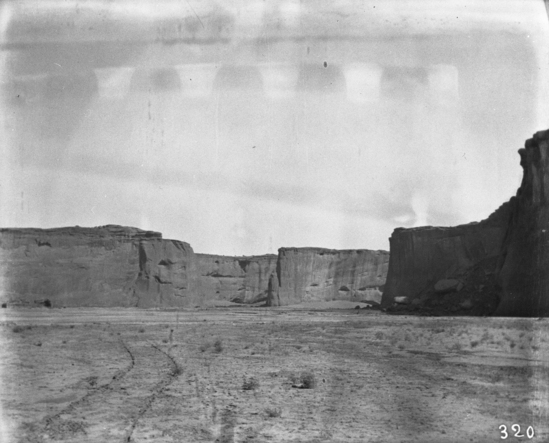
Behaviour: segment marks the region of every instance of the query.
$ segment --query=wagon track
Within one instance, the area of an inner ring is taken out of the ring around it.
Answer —
[[[40,442],[46,441],[113,442],[131,442],[133,433],[141,418],[151,406],[157,397],[180,373],[179,367],[172,356],[153,343],[131,346],[120,339],[120,343],[128,355],[128,364],[116,373],[109,382],[90,390],[82,397],[72,402],[60,411],[45,418],[41,424],[32,430],[32,435],[26,435],[27,441]]]
[[[171,384],[180,373],[179,366],[173,357],[169,353],[164,351],[159,347],[154,344],[150,343],[151,346],[166,357],[170,362],[171,370],[164,379],[157,383],[153,390],[152,394],[144,401],[138,413],[132,420],[130,428],[122,441],[125,442],[132,442],[132,435],[139,421],[151,406],[155,400],[157,396],[161,394],[164,389]]]
[[[99,386],[93,390],[88,391],[84,396],[72,402],[60,411],[52,415],[49,415],[44,418],[45,425],[44,426],[46,432],[50,435],[50,430],[54,429],[63,415],[69,414],[73,411],[77,410],[78,406],[90,400],[91,397],[97,395],[110,389],[113,383],[122,379],[132,370],[135,364],[135,359],[131,351],[125,342],[120,339],[119,342],[120,344],[128,354],[130,358],[128,365],[124,368],[116,372],[116,373],[109,382]]]

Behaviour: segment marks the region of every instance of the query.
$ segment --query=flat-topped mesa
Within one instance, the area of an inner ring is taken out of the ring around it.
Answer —
[[[90,240],[94,240],[106,242],[113,241],[121,242],[128,241],[134,241],[144,239],[162,239],[162,234],[158,232],[143,230],[137,228],[115,225],[107,225],[96,227],[82,227],[78,226],[40,229],[42,228],[0,228],[0,244],[3,249],[7,249],[29,244],[33,241],[42,246],[57,246],[61,247],[65,246],[69,247],[78,244],[89,244]],[[45,241],[46,237],[49,241]]]
[[[197,285],[200,298],[209,298],[247,304],[264,303],[268,300],[269,281],[276,272],[277,260],[277,255],[271,254],[256,256],[247,256],[237,257],[203,254],[195,254],[197,270]]]
[[[277,271],[277,281],[271,281],[271,289],[268,304],[274,306],[279,306],[311,301],[351,300],[356,301],[368,301],[376,303],[381,302],[381,295],[386,278],[389,261],[389,253],[385,251],[357,250],[335,250],[310,247],[306,248],[279,248]]]
[[[0,298],[5,302],[15,302],[30,305],[36,300],[49,299],[54,306],[140,306],[144,307],[161,306],[185,306],[191,303],[194,257],[192,249],[187,243],[162,239],[161,233],[113,225],[92,228],[74,227],[48,229],[25,228],[0,229]]]
[[[399,228],[394,231],[390,239],[391,257],[382,306],[400,309],[436,310],[467,313],[475,315],[533,316],[549,316],[549,130],[534,135],[519,152],[524,173],[522,182],[516,196],[496,210],[491,216],[481,222],[446,228],[427,227],[407,229]]]
[[[519,150],[523,172],[523,179],[515,197],[511,199],[511,210],[507,235],[504,241],[497,272],[497,280],[501,290],[501,300],[495,314],[505,316],[549,316],[549,129],[537,133],[525,143],[525,148]]]

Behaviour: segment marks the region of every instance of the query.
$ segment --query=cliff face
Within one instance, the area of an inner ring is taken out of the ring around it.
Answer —
[[[509,205],[505,203],[485,221],[452,227],[425,227],[408,229],[396,228],[390,239],[391,254],[386,286],[381,305],[387,308],[394,303],[396,297],[406,297],[407,303],[415,306],[426,305],[435,307],[442,303],[459,309],[459,304],[473,298],[477,309],[484,310],[494,309],[496,301],[488,293],[493,293],[495,283],[494,279],[497,261],[507,229]],[[453,288],[460,291],[443,290],[444,281],[456,282]],[[446,297],[443,303],[442,293],[461,292],[460,297]],[[472,271],[483,275],[482,281],[471,278]]]
[[[31,305],[49,300],[54,307],[66,306],[129,307],[188,307],[209,305],[212,301],[221,300],[247,304],[262,303],[275,306],[309,301],[338,299],[379,302],[388,267],[388,253],[383,251],[350,250],[340,251],[316,248],[281,248],[278,255],[235,257],[195,254],[189,244],[180,241],[163,239],[160,233],[119,226],[110,225],[96,228],[20,229],[0,229],[0,302]]]
[[[273,290],[268,304],[276,306],[312,301],[328,301],[337,299],[363,301],[369,300],[379,303],[381,299],[381,293],[380,289],[385,283],[389,261],[389,253],[385,251],[353,250],[333,250],[317,248],[280,248],[279,253],[277,271],[278,281],[272,285],[278,285],[278,290]]]
[[[511,211],[508,231],[502,249],[497,271],[497,280],[501,290],[501,299],[495,315],[514,316],[549,316],[549,131],[543,131],[535,134],[533,138],[526,141],[525,148],[519,150],[523,172],[523,179],[515,197],[510,201]]]
[[[391,256],[386,284],[381,306],[397,309],[418,309],[514,316],[545,316],[549,314],[549,137],[549,130],[535,134],[519,152],[524,173],[522,182],[516,196],[504,204],[487,219],[477,223],[446,228],[427,227],[408,229],[396,228],[390,239]]]
[[[225,300],[240,303],[253,303],[264,302],[268,299],[269,281],[272,275],[276,273],[277,255],[271,255],[244,257],[232,257],[203,254],[196,254],[198,291],[201,298],[212,298],[216,300]]]
[[[153,240],[139,242],[139,272],[135,284],[135,295],[138,307],[194,306],[203,304],[203,300],[196,295],[196,270],[195,255],[189,244],[182,241],[155,239]]]
[[[176,305],[181,306],[189,304],[192,291],[194,253],[188,244],[169,240],[163,240],[160,233],[132,228],[109,225],[97,228],[84,228],[76,227],[52,229],[0,229],[0,287],[2,299],[7,302],[16,301],[29,305],[38,300],[49,299],[53,306],[139,306],[143,307]]]

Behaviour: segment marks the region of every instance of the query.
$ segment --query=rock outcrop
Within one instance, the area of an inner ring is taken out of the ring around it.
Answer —
[[[549,314],[549,161],[549,130],[534,135],[519,152],[524,173],[522,183],[515,197],[495,211],[489,218],[480,222],[453,227],[427,227],[407,229],[399,228],[394,231],[390,239],[390,250],[391,254],[386,284],[381,306],[398,310],[416,310],[466,313],[475,315],[544,316]],[[404,307],[397,303],[397,297],[406,297],[412,307]]]
[[[244,304],[284,305],[306,301],[343,299],[348,300],[379,302],[388,267],[388,253],[383,251],[338,251],[315,248],[281,248],[278,255],[232,257],[194,253],[190,245],[180,241],[163,239],[161,233],[126,227],[110,225],[96,228],[73,227],[52,229],[0,229],[0,301],[10,305],[43,306],[45,300],[49,300],[53,307],[72,306],[103,307],[181,307],[210,306],[213,302],[221,300]]]
[[[510,200],[510,214],[508,228],[501,253],[497,271],[497,282],[501,288],[500,301],[495,314],[505,316],[549,316],[549,130],[536,133],[533,138],[526,141],[525,148],[519,150],[523,172],[523,179],[515,197]]]
[[[235,257],[201,254],[196,254],[199,298],[212,298],[216,300],[224,300],[239,303],[253,304],[267,301],[271,276],[276,273],[277,256],[273,254],[260,256]]]
[[[496,265],[507,229],[509,210],[509,204],[504,204],[487,219],[479,222],[453,227],[425,227],[406,229],[396,228],[390,239],[390,249],[391,253],[386,285],[382,300],[382,307],[390,307],[395,301],[396,297],[406,297],[413,306],[419,306],[436,308],[442,305],[454,310],[466,298],[476,297],[477,301],[478,313],[485,313],[495,309],[498,301],[494,298]],[[470,278],[473,270],[482,276],[482,281]],[[459,296],[454,295],[459,287]]]
[[[385,283],[389,261],[389,253],[385,251],[355,250],[334,250],[318,248],[280,248],[277,265],[278,289],[270,291],[272,295],[268,304],[275,306],[314,301],[347,300],[380,302],[383,287]]]
[[[0,229],[0,296],[8,303],[15,302],[31,305],[37,300],[49,299],[54,307],[65,306],[119,306],[123,307],[188,306],[194,302],[194,252],[188,244],[173,240],[164,240],[160,233],[112,225],[95,228],[74,227],[51,229]]]

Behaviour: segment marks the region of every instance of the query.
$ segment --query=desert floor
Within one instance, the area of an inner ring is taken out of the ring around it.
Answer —
[[[224,308],[188,311],[116,309],[7,309],[0,311],[0,403],[1,407],[0,438],[2,442],[206,442],[461,442],[529,441],[549,442],[549,319],[390,316],[371,310],[300,310],[285,308]]]

